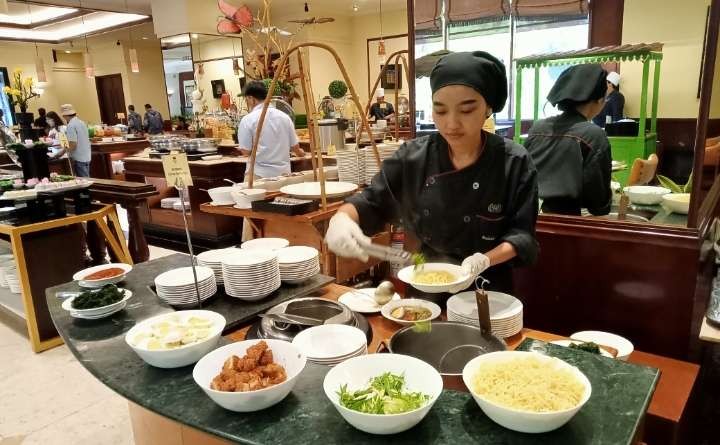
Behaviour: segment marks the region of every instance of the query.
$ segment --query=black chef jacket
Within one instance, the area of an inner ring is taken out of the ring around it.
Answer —
[[[611,173],[611,152],[609,142],[603,129],[587,121],[585,117],[573,110],[560,115],[536,122],[530,130],[525,145],[538,171],[539,196],[543,201],[543,211],[565,214],[580,215],[581,208],[585,207],[594,215],[604,215],[610,212],[612,194],[610,189]]]
[[[593,122],[599,126],[604,128],[606,123],[606,116],[610,115],[612,123],[623,119],[623,113],[625,100],[623,95],[618,91],[614,91],[606,97],[604,108],[598,115],[593,118]]]
[[[392,105],[386,101],[381,104],[386,106],[384,108],[377,102],[372,104],[369,113],[371,118],[373,117],[377,120],[383,120],[389,115],[394,114],[394,109]]]
[[[458,264],[465,258],[476,252],[484,253],[506,241],[515,247],[518,256],[511,262],[519,265],[532,264],[536,259],[538,248],[535,238],[535,226],[538,210],[536,171],[528,154],[522,146],[494,134],[483,132],[486,140],[483,153],[475,163],[457,171],[450,160],[448,144],[440,134],[434,134],[408,141],[390,158],[383,162],[381,170],[363,192],[348,199],[358,210],[362,230],[368,234],[376,233],[388,222],[402,219],[405,228],[413,232],[422,243],[422,251],[430,261],[448,261]],[[488,288],[508,292],[512,289],[511,265],[507,262],[490,268],[482,275],[492,282]]]

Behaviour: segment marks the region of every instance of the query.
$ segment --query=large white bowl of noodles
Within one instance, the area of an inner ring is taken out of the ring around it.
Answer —
[[[472,284],[474,277],[463,273],[461,266],[445,263],[426,263],[419,266],[409,266],[402,269],[398,272],[398,278],[402,281],[421,291],[428,293],[437,293],[450,292],[452,288],[456,292],[459,285],[464,284],[461,291]]]
[[[591,384],[585,375],[577,368],[559,359],[534,352],[514,351],[498,351],[478,356],[466,364],[463,370],[463,381],[484,413],[495,422],[508,429],[525,433],[542,433],[554,430],[564,425],[577,413],[591,396]]]

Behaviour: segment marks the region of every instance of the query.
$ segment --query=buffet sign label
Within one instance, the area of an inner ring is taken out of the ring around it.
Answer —
[[[168,184],[172,185],[178,188],[182,188],[193,185],[192,177],[190,172],[190,168],[188,162],[187,155],[183,153],[170,153],[162,158],[163,169]]]

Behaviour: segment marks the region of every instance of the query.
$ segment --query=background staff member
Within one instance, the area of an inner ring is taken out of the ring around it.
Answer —
[[[604,128],[607,121],[607,117],[610,116],[610,122],[615,122],[624,118],[624,108],[625,98],[619,90],[620,75],[614,71],[607,74],[607,93],[604,106],[601,112],[592,119],[594,123]]]
[[[385,101],[384,92],[384,88],[378,88],[376,92],[376,103],[372,104],[372,105],[369,111],[369,115],[370,119],[377,120],[391,120],[395,115],[395,111],[393,105]]]
[[[291,150],[295,155],[304,157],[305,153],[300,147],[293,123],[289,116],[274,107],[269,107],[267,110],[256,154],[254,174],[260,178],[274,177],[291,173],[290,154]],[[241,153],[248,156],[252,148],[256,133],[259,119],[262,112],[263,103],[268,93],[266,86],[262,81],[251,81],[246,85],[244,94],[250,113],[243,117],[238,126],[238,141]]]
[[[325,242],[337,255],[368,260],[362,245],[371,242],[366,235],[379,231],[387,222],[402,219],[404,224],[422,243],[422,251],[430,261],[449,261],[462,264],[463,269],[473,277],[452,292],[457,292],[470,285],[477,274],[482,273],[491,283],[489,287],[497,290],[510,291],[512,287],[511,264],[529,264],[536,259],[535,225],[537,216],[537,195],[536,172],[529,155],[523,147],[500,136],[482,131],[483,124],[493,111],[501,111],[507,99],[507,83],[504,65],[490,54],[478,51],[450,54],[442,58],[433,69],[430,80],[433,96],[433,119],[438,129],[438,133],[408,141],[390,158],[383,162],[381,170],[362,193],[349,198],[330,221]]]
[[[549,101],[563,111],[561,115],[538,121],[531,128],[525,145],[538,170],[539,195],[543,201],[542,208],[543,212],[577,215],[581,215],[581,208],[587,208],[594,216],[610,213],[612,194],[610,189],[611,171],[611,156],[610,145],[603,129],[589,122],[605,105],[606,78],[607,74],[599,65],[579,65],[568,68],[560,75],[547,97]]]
[[[84,121],[80,120],[77,116],[77,113],[71,104],[63,104],[61,107],[61,114],[67,120],[66,134],[69,144],[68,148],[57,153],[55,157],[61,157],[67,151],[72,161],[74,175],[78,177],[90,177],[91,147],[88,132],[88,128]]]

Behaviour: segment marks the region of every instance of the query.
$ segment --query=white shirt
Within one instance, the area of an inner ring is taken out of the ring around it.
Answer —
[[[88,133],[88,128],[86,124],[75,115],[69,122],[66,128],[66,134],[68,141],[77,143],[76,149],[70,152],[70,156],[74,161],[81,162],[91,162],[91,146]]]
[[[269,107],[266,114],[257,150],[254,174],[263,178],[279,176],[291,172],[290,159],[290,148],[299,143],[292,120],[283,112],[273,107]],[[249,150],[252,148],[263,104],[257,104],[252,111],[241,120],[238,127],[238,141],[241,148]]]

